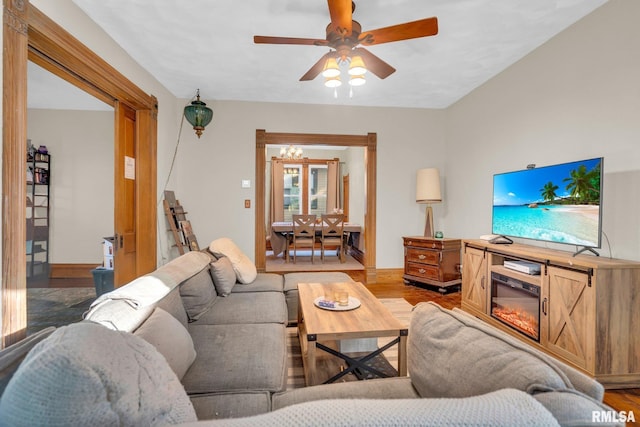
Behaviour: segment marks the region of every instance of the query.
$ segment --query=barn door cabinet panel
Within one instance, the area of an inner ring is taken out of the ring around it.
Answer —
[[[467,311],[477,315],[481,315],[487,313],[488,288],[489,285],[487,277],[487,255],[485,251],[476,248],[466,247],[463,257],[462,308]]]
[[[640,388],[640,311],[637,306],[640,299],[640,262],[585,255],[572,256],[572,253],[521,244],[497,245],[481,240],[465,240],[463,250],[462,309],[529,344],[573,366],[591,376],[608,388]],[[492,303],[491,272],[539,286],[540,337],[538,341],[506,326],[491,315]],[[540,266],[540,275],[528,275],[503,267],[506,260],[526,261]]]

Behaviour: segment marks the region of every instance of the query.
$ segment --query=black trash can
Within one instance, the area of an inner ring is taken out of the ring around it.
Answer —
[[[92,270],[92,272],[96,293],[96,298],[103,294],[114,290],[114,271],[103,267],[98,267]]]

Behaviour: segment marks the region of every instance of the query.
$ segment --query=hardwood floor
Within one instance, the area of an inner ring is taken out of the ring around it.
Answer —
[[[461,306],[461,293],[459,292],[443,295],[436,291],[433,291],[410,285],[406,285],[401,282],[386,282],[366,285],[373,294],[379,298],[403,298],[411,304],[415,305],[420,302],[432,301],[448,309]],[[617,411],[633,411],[637,421],[640,426],[640,388],[635,389],[613,390],[605,390],[604,402]]]

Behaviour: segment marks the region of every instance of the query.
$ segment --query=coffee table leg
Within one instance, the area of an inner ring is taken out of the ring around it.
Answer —
[[[308,341],[307,353],[308,377],[307,386],[309,386],[317,384],[316,354],[316,343],[317,343],[315,335],[307,335],[307,343]]]
[[[407,342],[408,330],[400,330],[400,341],[398,345],[398,376],[407,376]]]

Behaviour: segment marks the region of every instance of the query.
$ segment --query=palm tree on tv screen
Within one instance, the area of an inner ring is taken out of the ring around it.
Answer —
[[[577,169],[571,170],[569,178],[565,178],[562,182],[569,182],[566,187],[572,197],[578,202],[582,204],[597,203],[599,202],[599,191],[600,169],[599,163],[594,169],[587,171],[586,165],[580,165]]]
[[[554,201],[557,197],[557,196],[555,192],[559,187],[552,182],[551,181],[547,182],[541,190],[540,188],[541,194],[541,195],[545,201]]]

